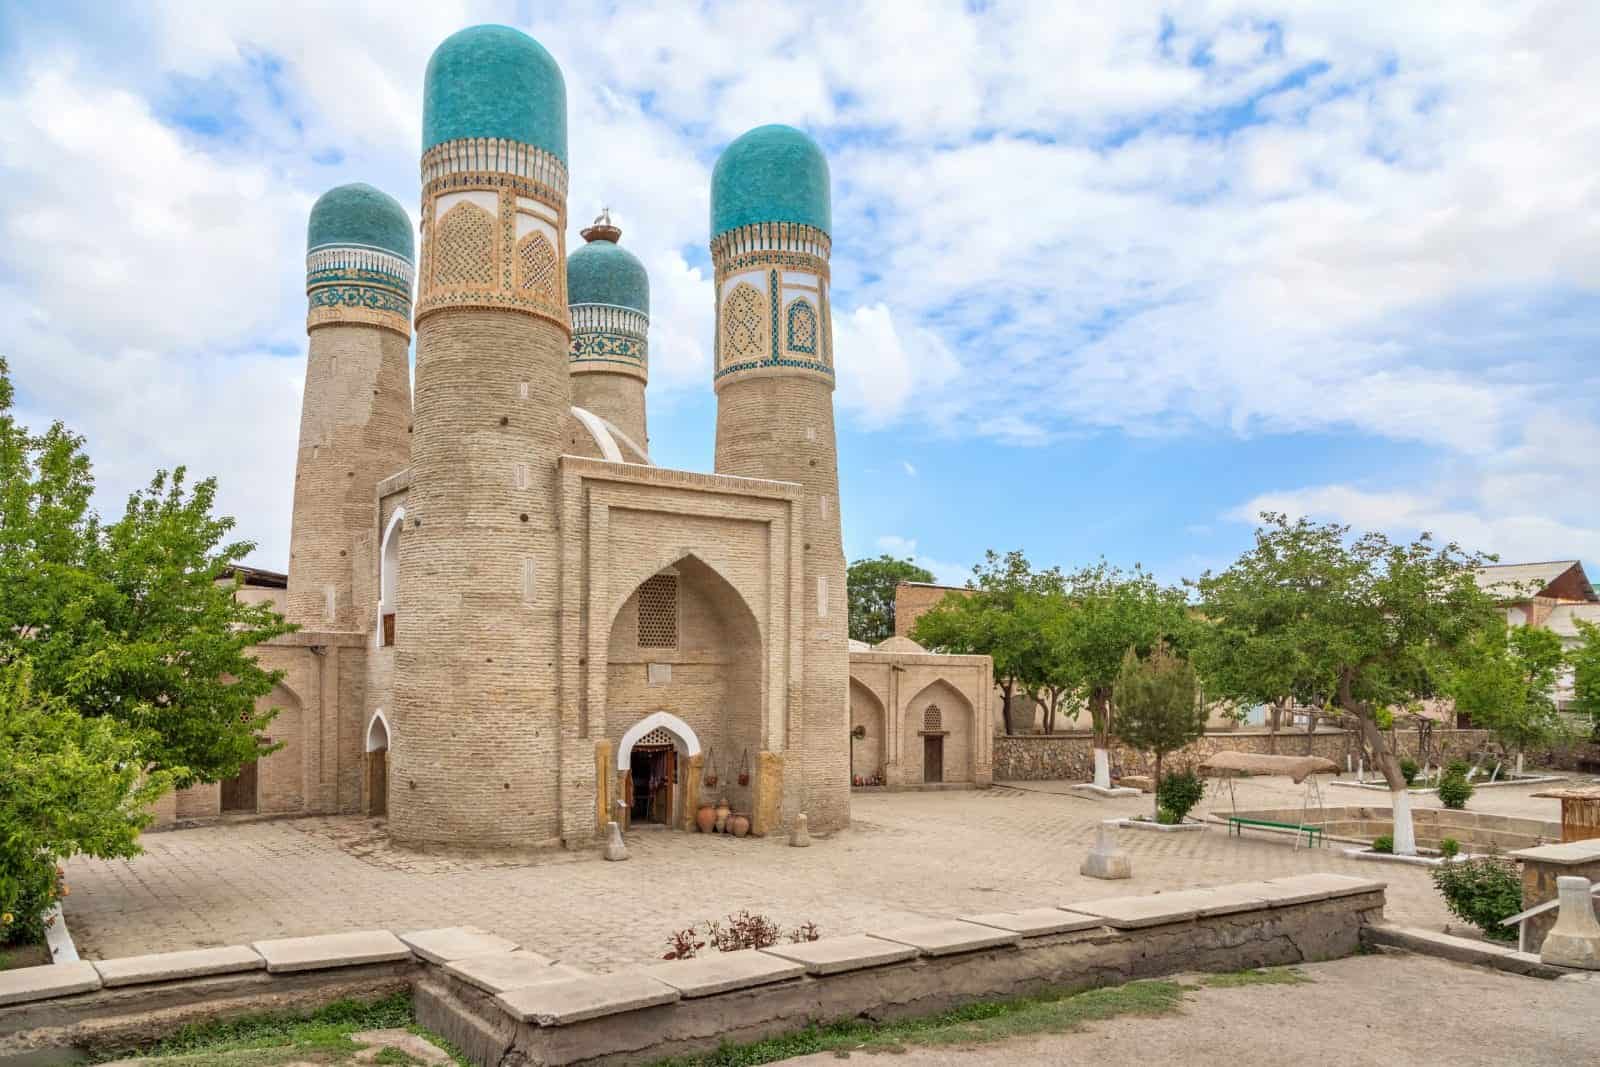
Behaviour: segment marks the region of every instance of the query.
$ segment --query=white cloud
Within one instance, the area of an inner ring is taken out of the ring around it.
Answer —
[[[919,553],[917,540],[904,538],[898,535],[883,535],[876,538],[875,545],[880,551],[899,559],[908,559],[931,572],[937,584],[956,586],[963,586],[971,575],[971,567],[933,558]]]

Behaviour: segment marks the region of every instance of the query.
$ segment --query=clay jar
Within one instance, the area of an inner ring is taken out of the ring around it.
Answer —
[[[732,814],[728,821],[730,832],[735,836],[741,838],[746,836],[751,828],[751,820],[744,814]]]
[[[730,809],[725,799],[719,801],[714,813],[714,832],[721,833],[726,832]]]
[[[716,814],[713,806],[708,802],[699,805],[695,819],[696,826],[699,832],[706,833],[712,832],[716,819]]]

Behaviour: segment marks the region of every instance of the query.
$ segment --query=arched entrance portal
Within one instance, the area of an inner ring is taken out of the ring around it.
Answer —
[[[687,802],[690,762],[701,753],[699,739],[691,727],[678,717],[664,711],[657,711],[640,720],[625,732],[618,746],[616,767],[619,780],[617,795],[624,807],[623,822],[629,825],[641,823],[671,826],[682,818]]]
[[[386,718],[380,708],[373,716],[369,724],[366,741],[367,785],[367,813],[373,816],[387,816],[387,754],[390,742],[390,733]]]

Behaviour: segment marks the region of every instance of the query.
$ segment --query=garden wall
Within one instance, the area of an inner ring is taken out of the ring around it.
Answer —
[[[1059,780],[1087,781],[1093,778],[1092,734],[1084,733],[998,736],[994,739],[993,772],[994,781]],[[1273,737],[1264,731],[1220,731],[1208,733],[1182,750],[1169,756],[1163,769],[1190,766],[1219,751],[1271,753]],[[1323,756],[1343,767],[1346,754],[1358,751],[1355,737],[1343,729],[1322,729],[1312,736],[1302,732],[1279,732],[1275,750],[1278,754]],[[1430,760],[1436,764],[1442,751],[1447,759],[1465,758],[1491,744],[1488,731],[1434,729],[1430,739]],[[1113,774],[1148,775],[1152,769],[1149,755],[1115,743],[1111,751]],[[1396,730],[1392,741],[1401,755],[1415,755],[1418,746],[1415,730]]]

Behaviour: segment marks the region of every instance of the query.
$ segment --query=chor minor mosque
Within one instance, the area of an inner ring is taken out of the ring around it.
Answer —
[[[250,571],[240,595],[273,600],[299,630],[260,647],[263,665],[284,670],[269,740],[279,747],[230,780],[167,797],[160,818],[193,819],[232,812],[363,813],[386,817],[391,840],[409,847],[523,848],[593,844],[609,820],[690,829],[700,804],[724,799],[762,834],[786,829],[801,812],[822,832],[848,824],[852,787],[987,786],[990,777],[992,669],[987,657],[931,655],[901,636],[872,649],[849,641],[835,430],[830,278],[832,228],[828,163],[813,140],[789,126],[759,126],[728,144],[711,173],[709,247],[714,273],[714,472],[666,470],[651,463],[647,413],[649,277],[604,214],[568,255],[566,90],[560,67],[537,41],[511,28],[481,25],[452,35],[435,50],[425,72],[420,230],[391,196],[360,183],[331,189],[311,209],[306,260],[308,345],[287,576]]]

